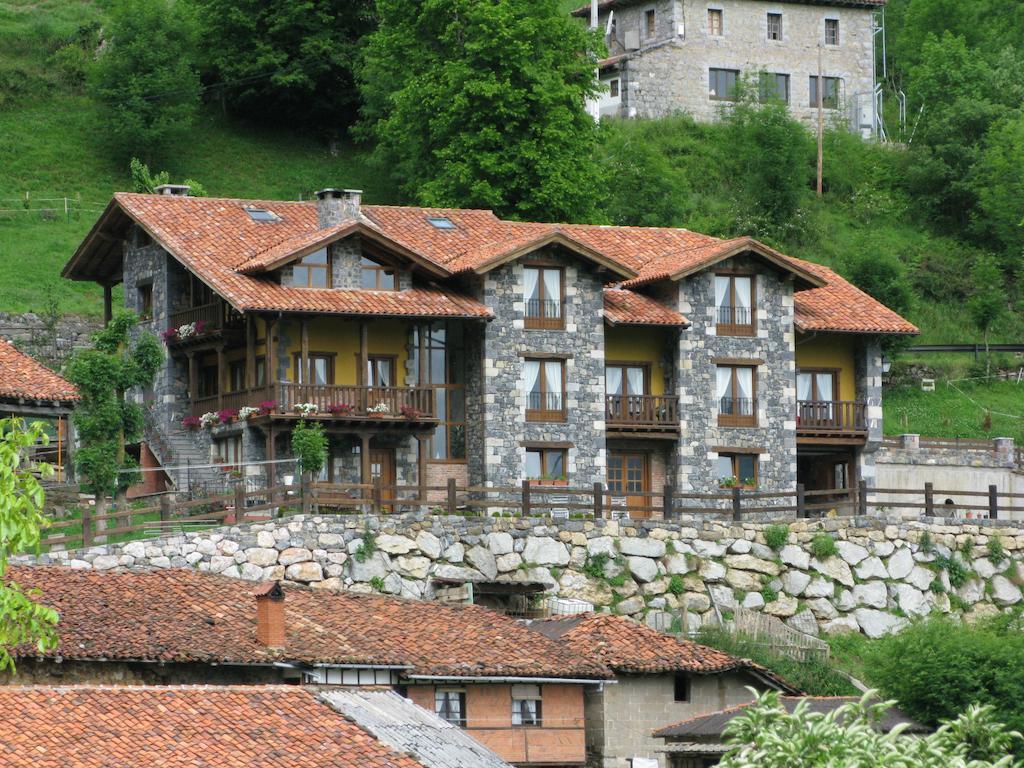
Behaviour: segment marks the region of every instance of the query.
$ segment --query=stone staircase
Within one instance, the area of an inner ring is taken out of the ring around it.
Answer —
[[[223,482],[223,474],[219,469],[210,467],[210,438],[206,432],[181,430],[164,426],[148,411],[145,418],[144,436],[149,448],[165,470],[174,490],[192,495],[201,490],[221,493]]]

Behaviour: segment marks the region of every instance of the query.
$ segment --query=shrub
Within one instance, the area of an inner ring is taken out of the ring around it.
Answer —
[[[598,552],[600,553],[588,554],[581,570],[587,576],[594,579],[605,579],[604,568],[610,560],[608,553]]]
[[[936,555],[932,566],[946,571],[950,583],[954,588],[958,588],[967,582],[971,575],[970,571],[955,554],[948,557],[940,555]]]
[[[918,545],[921,552],[926,553],[931,553],[934,548],[934,544],[930,532],[926,530],[920,536]]]
[[[373,532],[367,525],[364,529],[361,539],[361,541],[353,555],[358,562],[362,563],[369,559],[376,550],[376,538]]]
[[[838,550],[834,539],[829,535],[825,533],[820,533],[815,536],[811,543],[811,549],[814,556],[819,560],[823,560],[838,554]]]
[[[762,589],[760,593],[766,604],[774,602],[779,598],[778,591],[769,585],[765,585]]]
[[[369,583],[375,591],[383,592],[385,588],[385,583],[383,578],[379,576],[375,576],[371,578]]]
[[[1007,555],[1003,546],[1002,539],[997,536],[989,536],[987,543],[987,559],[994,565],[999,565],[1007,559]]]
[[[684,578],[678,574],[671,575],[667,589],[668,592],[678,597],[685,592]]]
[[[789,533],[789,529],[788,525],[782,524],[774,524],[766,527],[764,534],[766,545],[773,550],[777,551],[787,544]]]
[[[327,458],[327,438],[320,423],[310,423],[300,420],[293,429],[291,440],[292,451],[297,460],[301,471],[310,473],[314,476],[318,475],[324,466]]]

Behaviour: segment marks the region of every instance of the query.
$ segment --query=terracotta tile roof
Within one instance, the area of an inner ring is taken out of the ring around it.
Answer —
[[[0,764],[13,768],[280,768],[423,768],[422,763],[384,744],[317,698],[313,692],[296,686],[128,686],[116,687],[78,686],[36,687],[0,686]]]
[[[86,260],[90,248],[100,249],[92,237],[117,210],[140,223],[176,257],[242,311],[304,311],[362,315],[385,314],[432,317],[490,317],[488,310],[474,299],[447,285],[394,293],[384,298],[367,297],[367,292],[286,288],[257,273],[323,241],[357,231],[396,246],[438,280],[457,273],[480,271],[546,242],[557,242],[619,274],[626,289],[661,280],[680,278],[745,248],[795,274],[804,288],[795,294],[796,318],[800,329],[868,333],[917,333],[913,326],[824,267],[782,254],[750,238],[720,239],[678,228],[628,227],[503,221],[487,210],[363,205],[359,222],[345,222],[327,230],[318,230],[315,203],[162,196],[119,193],[64,270],[65,275],[95,280],[100,259]],[[253,222],[245,207],[265,208],[278,216],[277,222]],[[449,219],[453,228],[437,228],[430,223],[431,218]],[[102,259],[121,258],[107,249]],[[636,305],[642,316],[653,307]]]
[[[72,384],[31,357],[15,348],[9,341],[0,338],[0,398],[67,403],[78,399],[78,394]]]
[[[624,289],[606,288],[604,292],[604,310],[606,319],[613,324],[685,326],[690,324],[683,315],[661,304],[648,296]]]
[[[285,587],[286,644],[283,650],[266,648],[257,641],[254,583],[186,569],[130,572],[101,572],[53,566],[25,566],[9,568],[10,580],[42,590],[42,601],[60,612],[60,646],[53,654],[69,659],[109,659],[178,662],[265,664],[283,660],[301,663],[391,665],[410,667],[410,674],[458,676],[489,675],[600,678],[608,677],[608,670],[598,661],[583,659],[557,643],[543,640],[521,623],[478,606],[458,606],[381,596],[317,590],[290,585]],[[35,656],[35,649],[27,649],[24,655]]]
[[[610,614],[589,613],[583,615],[532,621],[530,628],[561,643],[579,655],[603,663],[617,672],[643,674],[678,672],[708,674],[736,670],[749,670],[769,679],[788,692],[795,692],[792,686],[755,663],[687,640],[681,640],[624,617]]]

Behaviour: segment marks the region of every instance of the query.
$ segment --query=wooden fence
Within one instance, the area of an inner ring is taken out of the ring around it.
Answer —
[[[627,497],[610,494],[599,482],[587,487],[536,485],[527,480],[517,487],[459,486],[453,478],[444,486],[361,484],[336,484],[312,481],[307,475],[294,484],[249,490],[239,481],[230,493],[179,501],[169,493],[150,506],[110,511],[97,516],[89,506],[82,507],[81,517],[52,523],[42,546],[88,547],[101,536],[109,542],[204,526],[242,523],[248,519],[266,519],[290,512],[355,514],[418,511],[452,515],[481,516],[681,520],[702,516],[737,521],[799,519],[893,513],[958,518],[1008,518],[1024,511],[1024,494],[1001,493],[994,485],[979,491],[943,491],[926,484],[920,489],[869,489],[863,481],[853,489],[806,490],[802,484],[791,491],[762,492],[730,487],[718,493],[681,493],[666,485],[659,493],[632,493]],[[936,502],[936,498],[963,497],[969,501],[952,506]]]

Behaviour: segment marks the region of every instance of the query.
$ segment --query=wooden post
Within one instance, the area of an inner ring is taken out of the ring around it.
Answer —
[[[601,519],[603,516],[603,498],[604,494],[602,484],[599,482],[594,482],[593,487],[593,493],[594,497],[593,502],[593,513],[595,519]]]
[[[529,517],[531,513],[530,484],[529,480],[523,480],[521,485],[522,491],[522,500],[521,498],[522,514],[523,517]]]
[[[244,522],[245,512],[245,487],[243,481],[237,480],[234,485],[234,489],[235,524],[240,524]]]
[[[112,319],[112,285],[108,284],[103,284],[103,311],[104,325],[105,327],[109,325]]]
[[[989,518],[994,520],[998,518],[998,489],[996,485],[989,485],[988,490]]]
[[[256,335],[255,320],[251,314],[246,314],[246,357],[245,386],[246,390],[251,391],[256,388],[256,366],[255,339]]]
[[[421,505],[427,506],[427,487],[428,483],[427,478],[428,465],[427,461],[428,453],[427,451],[429,438],[422,435],[417,435],[418,451],[418,481],[419,487],[418,492]]]
[[[929,482],[926,482],[924,488],[925,515],[929,517],[934,517],[934,494],[933,483]]]
[[[362,321],[359,325],[359,337],[360,341],[359,354],[359,369],[357,373],[357,382],[362,386],[369,386],[370,383],[367,378],[368,358],[368,324]]]
[[[799,519],[803,519],[807,517],[805,489],[805,485],[799,482],[796,487],[796,517]]]
[[[448,478],[447,485],[447,513],[450,515],[455,515],[457,508],[457,491],[455,478]]]
[[[380,514],[382,510],[382,479],[379,475],[373,479],[372,500],[374,513]]]
[[[365,485],[370,483],[371,479],[370,452],[370,436],[365,433],[359,435],[361,440],[360,455],[360,461],[361,465],[360,474],[360,483]]]
[[[862,479],[858,483],[857,516],[867,516],[867,485],[866,481]]]
[[[276,353],[274,341],[274,335],[276,328],[276,324],[274,320],[268,317],[265,322],[265,372],[266,400],[270,401],[275,399],[274,394],[274,388],[277,382],[277,374]]]
[[[91,508],[87,503],[82,506],[81,520],[82,530],[82,545],[84,549],[92,545],[92,531]]]
[[[739,487],[733,487],[731,490],[732,500],[732,505],[733,521],[742,521],[741,491]]]
[[[172,505],[170,496],[166,494],[160,497],[159,505],[160,507],[159,516],[161,523],[165,523],[169,522],[172,516]]]
[[[217,368],[218,384],[217,388],[218,398],[218,410],[223,409],[223,398],[226,388],[226,371],[227,367],[225,361],[225,346],[222,344],[217,347]]]
[[[310,472],[303,471],[301,475],[300,484],[301,509],[302,515],[310,515],[312,508],[312,476]]]
[[[300,321],[300,369],[296,377],[298,382],[311,386],[315,383],[309,369],[309,354],[308,321],[304,316]]]
[[[662,501],[663,505],[663,519],[668,520],[674,519],[675,515],[673,501],[673,488],[670,484],[666,483],[663,487]]]
[[[187,352],[188,366],[189,396],[190,400],[194,402],[198,397],[198,371],[195,359],[195,353],[191,351]]]

